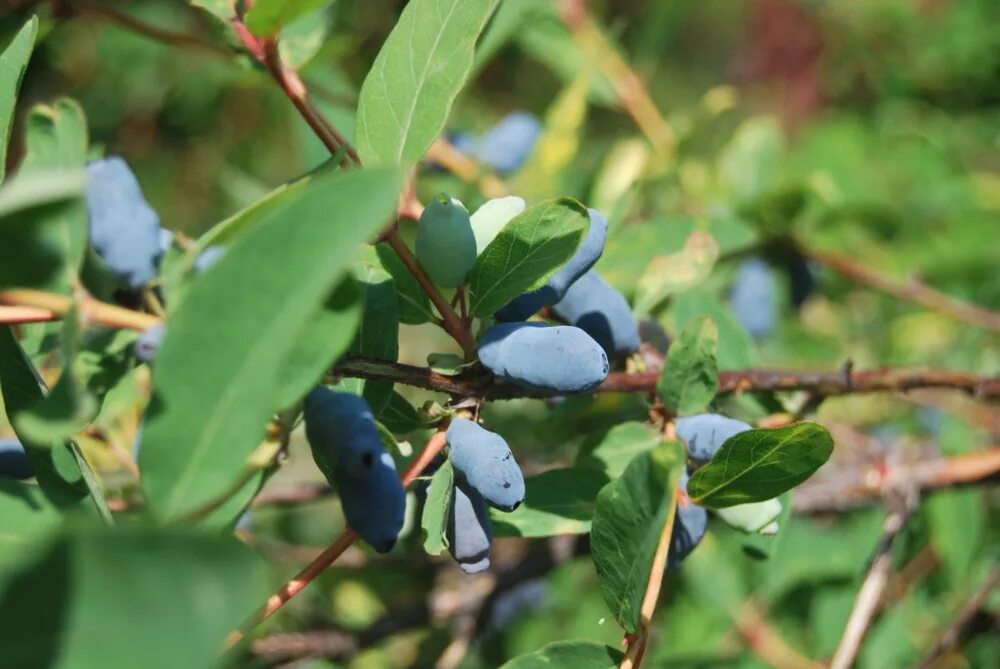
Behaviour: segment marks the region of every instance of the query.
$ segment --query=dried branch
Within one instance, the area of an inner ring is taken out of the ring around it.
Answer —
[[[921,662],[917,665],[917,669],[932,669],[945,654],[956,648],[970,625],[982,608],[987,598],[993,590],[1000,586],[1000,567],[994,569],[984,582],[962,608],[953,623],[946,628],[931,647]]]
[[[956,320],[996,332],[1000,332],[1000,313],[952,297],[914,279],[900,280],[871,268],[855,262],[849,258],[835,253],[813,249],[804,251],[811,257],[833,270],[856,281],[899,299],[916,303],[947,315]]]
[[[874,557],[864,581],[859,591],[840,642],[831,662],[830,669],[849,669],[854,663],[863,640],[871,626],[881,606],[884,594],[891,574],[892,560],[892,548],[896,538],[905,525],[915,505],[916,494],[911,490],[897,490],[889,491],[886,497],[887,514],[883,526],[883,532]]]

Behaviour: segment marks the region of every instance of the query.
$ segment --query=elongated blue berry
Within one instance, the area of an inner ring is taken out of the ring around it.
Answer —
[[[524,500],[525,488],[523,475],[507,443],[502,437],[483,428],[477,423],[464,419],[454,419],[446,434],[451,461],[455,469],[489,504],[503,511],[513,511]]]
[[[448,541],[449,552],[463,570],[469,574],[479,573],[490,566],[490,551],[493,534],[487,508],[481,496],[474,490],[462,483],[457,483],[453,489],[453,495],[445,534]]]
[[[599,343],[609,357],[620,357],[629,355],[638,350],[640,344],[639,327],[624,296],[608,284],[595,271],[589,271],[571,286],[562,300],[553,306],[553,312],[561,319],[583,330]]]
[[[759,258],[750,258],[740,264],[730,294],[730,305],[738,319],[750,335],[758,339],[767,335],[773,330],[776,321],[777,311],[776,297],[777,293],[775,281],[766,262]]]
[[[324,386],[318,386],[305,398],[304,411],[306,433],[314,459],[327,478],[338,490],[345,515],[350,526],[376,550],[383,553],[391,550],[403,525],[405,509],[405,495],[392,457],[384,448],[369,406],[361,397],[349,393],[335,392]]]
[[[681,476],[679,487],[680,491],[668,555],[667,568],[672,569],[678,568],[684,559],[690,554],[703,538],[707,528],[708,514],[706,510],[690,501],[687,495],[687,487],[688,475],[685,471]]]
[[[703,413],[676,419],[675,427],[676,434],[686,445],[689,456],[694,460],[700,462],[707,462],[712,458],[726,440],[738,433],[752,429],[750,425],[742,421],[711,413]]]
[[[146,201],[134,174],[122,158],[113,156],[87,164],[88,183],[86,197],[88,211],[90,243],[100,257],[128,288],[137,289],[154,278],[161,251],[159,217]]]
[[[476,157],[482,162],[501,174],[507,174],[520,168],[532,153],[542,130],[541,122],[532,114],[518,110],[507,115],[482,135],[476,146]]]
[[[0,477],[5,477],[17,479],[24,479],[31,478],[34,474],[32,466],[23,446],[16,438],[0,438]]]
[[[557,394],[588,391],[596,387],[607,377],[609,365],[607,356],[599,344],[581,329],[570,326],[549,326],[540,323],[519,322],[494,325],[483,334],[478,349],[479,359],[497,378],[528,388],[547,391]]]
[[[553,305],[563,300],[567,293],[576,282],[587,274],[602,255],[606,239],[608,224],[607,219],[599,212],[593,209],[588,209],[590,224],[588,231],[577,250],[567,263],[539,289],[519,296],[499,310],[495,315],[498,321],[519,321],[527,319],[544,307]]]

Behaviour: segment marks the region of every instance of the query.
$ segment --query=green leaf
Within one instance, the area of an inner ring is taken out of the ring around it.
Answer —
[[[433,372],[446,376],[454,376],[463,372],[465,367],[475,363],[467,363],[460,355],[449,353],[429,353],[427,356],[427,365]]]
[[[469,279],[472,313],[479,317],[490,315],[518,295],[540,287],[572,256],[589,226],[587,211],[580,203],[570,198],[558,198],[541,203],[523,212],[508,223],[480,255]]]
[[[377,57],[361,88],[358,107],[357,144],[360,156],[368,164],[395,164],[412,165],[422,157],[444,127],[451,105],[464,83],[472,65],[475,42],[486,20],[491,4],[490,0],[410,0]]]
[[[257,36],[268,37],[274,36],[286,25],[305,15],[331,4],[333,0],[256,0],[244,18],[245,25]]]
[[[454,479],[454,471],[450,460],[446,460],[443,464],[434,474],[427,489],[427,494],[422,513],[421,525],[425,533],[424,550],[430,555],[439,555],[449,546],[445,533],[447,520],[452,502]]]
[[[0,285],[28,287],[66,293],[75,280],[86,250],[87,232],[86,211],[82,196],[56,199],[18,212],[0,221]],[[72,180],[75,170],[82,169],[86,160],[87,142],[86,122],[81,107],[70,99],[60,99],[52,105],[39,105],[33,108],[27,118],[26,154],[16,181],[32,179],[27,184],[35,181],[39,173],[49,175],[55,170],[62,171]]]
[[[974,572],[972,568],[976,554],[982,543],[985,526],[989,525],[979,492],[973,488],[939,491],[925,501],[930,542],[941,559],[943,569],[953,588],[960,588],[967,585]]]
[[[584,534],[590,531],[597,496],[602,487],[608,482],[608,476],[591,468],[571,467],[551,470],[527,478],[525,500],[514,512],[504,513],[491,509],[490,513],[494,528],[495,536],[545,537],[566,534]]]
[[[659,540],[667,524],[672,523],[676,501],[675,491],[685,460],[683,448],[679,442],[668,442],[641,454],[632,461],[620,478],[607,484],[599,493],[591,531],[592,556],[597,572],[601,593],[616,619],[628,634],[634,632],[640,627],[640,610]]]
[[[62,525],[64,519],[63,510],[47,496],[40,486],[0,476],[0,570],[6,569],[9,564],[24,555],[27,547],[42,537],[52,536]]]
[[[606,472],[609,479],[616,479],[623,473],[630,462],[638,455],[652,449],[663,441],[660,432],[647,424],[636,421],[629,421],[617,425],[611,428],[591,451],[579,459],[579,464],[595,462]]]
[[[26,565],[5,579],[0,605],[0,616],[6,622],[0,629],[0,645],[4,650],[4,662],[13,667],[49,667],[53,669],[96,669],[110,666],[158,668],[214,666],[226,636],[264,596],[267,571],[259,558],[235,539],[143,530],[122,531],[82,531],[55,542],[30,565]]]
[[[422,423],[419,413],[404,397],[397,392],[393,391],[386,404],[376,416],[377,420],[394,434],[406,434],[420,427]]]
[[[760,363],[760,357],[752,339],[727,306],[711,293],[700,287],[680,293],[670,304],[676,326],[681,328],[694,319],[708,316],[718,328],[718,366],[720,370],[743,369],[755,366]]]
[[[500,669],[617,669],[624,656],[620,651],[602,644],[586,641],[559,641],[545,646],[535,652],[515,658],[502,665]]]
[[[657,393],[669,412],[679,416],[695,414],[704,410],[714,398],[718,389],[718,369],[716,359],[718,332],[713,321],[707,318],[699,318],[688,323],[681,331],[677,340],[669,348],[662,372],[657,383]]]
[[[358,245],[370,238],[391,217],[400,185],[398,173],[387,170],[361,170],[315,178],[281,207],[268,208],[261,219],[232,244],[227,253],[193,282],[179,308],[173,313],[154,369],[154,391],[144,430],[140,462],[144,474],[142,482],[149,509],[161,519],[177,519],[213,501],[238,482],[245,462],[264,436],[265,423],[276,408],[275,384],[282,376],[281,368],[298,342],[288,334],[302,332],[350,266]],[[330,361],[314,360],[317,378]]]
[[[326,6],[316,10],[302,15],[285,25],[281,30],[279,41],[279,50],[282,60],[286,65],[294,70],[300,70],[315,58],[322,48],[331,29]]]
[[[711,234],[703,230],[696,230],[691,233],[680,252],[657,256],[652,259],[636,283],[635,313],[640,316],[651,312],[668,297],[700,284],[708,277],[719,255],[719,245]]]
[[[413,275],[403,264],[396,253],[386,243],[376,245],[376,252],[385,270],[392,276],[397,294],[398,313],[400,322],[412,325],[417,325],[425,323],[435,318],[434,313],[431,309],[429,299]]]
[[[65,441],[83,429],[96,417],[99,407],[95,397],[90,393],[82,381],[74,364],[79,346],[80,331],[79,313],[73,308],[64,319],[60,338],[61,344],[61,356],[65,366],[50,394],[18,414],[15,423],[20,433],[35,441],[49,443]]]
[[[772,429],[759,428],[737,434],[726,441],[708,464],[698,469],[692,476],[688,484],[688,494],[697,504],[711,508],[719,508],[768,500],[802,483],[827,461],[833,451],[833,441],[829,433],[820,425],[810,422],[801,422],[787,427]]]
[[[19,174],[0,187],[0,218],[8,216],[34,207],[68,199],[78,198],[84,194],[87,181],[85,169],[67,170],[54,168],[53,170],[37,171],[23,175]]]
[[[17,94],[34,45],[38,26],[38,19],[33,15],[18,32],[0,55],[0,181],[4,179],[8,144],[14,115]]]
[[[278,394],[275,406],[279,409],[289,408],[320,381],[328,368],[350,344],[361,320],[362,304],[355,281],[349,277],[342,280],[323,304],[308,320],[298,334],[294,346],[281,367],[277,384]]]
[[[89,495],[98,513],[109,521],[111,517],[104,500],[103,494],[89,466],[77,445],[72,441],[43,442],[31,439],[17,429],[19,415],[45,398],[46,387],[34,366],[24,353],[13,334],[11,326],[0,326],[0,386],[7,415],[32,464],[37,481],[53,499],[82,499]]]

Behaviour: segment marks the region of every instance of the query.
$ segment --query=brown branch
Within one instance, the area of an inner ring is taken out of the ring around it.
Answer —
[[[945,388],[962,391],[982,399],[1000,399],[1000,377],[983,377],[968,373],[945,370],[889,369],[863,371],[807,372],[753,369],[720,372],[719,391],[721,395],[748,392],[806,391],[823,397],[874,392],[902,392],[919,388]],[[334,366],[333,374],[379,380],[388,380],[425,389],[457,395],[487,399],[544,398],[552,394],[496,382],[492,375],[475,369],[455,376],[443,376],[425,368],[399,363],[347,357]],[[633,374],[619,372],[610,374],[605,382],[598,388],[598,392],[654,392],[660,371]]]
[[[861,503],[882,497],[889,490],[903,486],[928,491],[960,485],[975,484],[997,477],[1000,472],[1000,445],[989,449],[947,457],[939,457],[898,464],[888,467],[882,465],[868,466],[860,470],[849,470],[837,475],[831,482],[807,482],[797,488],[793,497],[793,510],[798,513],[810,513],[845,510]]]
[[[982,608],[987,598],[993,590],[1000,586],[1000,567],[994,569],[984,582],[960,610],[954,622],[945,629],[932,646],[921,662],[917,665],[917,669],[932,669],[941,657],[957,647],[963,635]]]
[[[72,1],[74,2],[61,4],[77,15],[90,15],[116,25],[153,40],[172,46],[186,48],[194,48],[218,57],[231,57],[233,52],[213,42],[196,35],[170,31],[153,24],[146,23],[126,14],[104,5]]]
[[[669,156],[673,154],[677,143],[676,135],[653,101],[643,81],[627,63],[610,43],[587,9],[586,0],[560,0],[557,5],[564,22],[581,49],[608,80],[617,95],[619,104],[630,116],[658,153]]]
[[[754,598],[750,598],[741,607],[734,619],[736,629],[755,655],[767,665],[781,669],[822,669],[824,665],[804,657],[788,645],[766,620],[763,608]]]
[[[891,575],[892,561],[892,548],[896,538],[904,527],[915,505],[915,495],[912,490],[897,490],[890,491],[886,498],[887,512],[883,527],[883,532],[870,567],[857,596],[842,637],[830,664],[830,669],[849,669],[854,663],[862,642],[882,605],[883,597]]]
[[[914,279],[901,280],[858,263],[847,257],[836,253],[812,249],[806,249],[805,253],[828,267],[845,276],[887,294],[902,300],[913,302],[947,315],[953,319],[996,332],[1000,332],[1000,313],[964,301],[950,296]]]

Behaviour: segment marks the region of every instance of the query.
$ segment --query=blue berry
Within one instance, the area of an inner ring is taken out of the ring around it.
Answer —
[[[449,544],[448,548],[450,553],[462,570],[469,574],[479,573],[490,566],[490,550],[493,533],[487,507],[481,496],[474,490],[459,482],[455,485],[445,534]]]
[[[314,459],[327,478],[338,490],[345,515],[350,526],[378,552],[387,552],[392,549],[403,524],[405,509],[405,493],[398,477],[394,461],[383,445],[368,404],[360,397],[350,393],[336,392],[319,385],[305,398],[304,411],[306,433]]]
[[[676,434],[685,443],[689,456],[697,462],[709,462],[726,440],[739,433],[752,429],[750,425],[742,421],[711,413],[704,413],[677,419],[675,425]]]
[[[133,348],[136,358],[140,361],[151,365],[160,346],[161,346],[166,329],[166,323],[157,323],[143,331],[133,345]]]
[[[547,391],[557,394],[587,391],[597,387],[607,376],[609,369],[608,359],[603,349],[583,330],[570,326],[552,326],[530,322],[495,324],[483,334],[478,349],[479,360],[499,379],[527,388]]]
[[[30,479],[34,474],[32,466],[23,446],[16,438],[0,438],[0,477],[19,479]]]
[[[553,305],[563,299],[574,284],[592,268],[602,254],[607,235],[608,221],[599,211],[588,209],[590,224],[589,230],[575,253],[565,265],[539,289],[519,296],[495,313],[497,321],[524,321],[544,307]]]
[[[465,278],[475,265],[477,256],[477,245],[469,213],[459,201],[443,194],[434,198],[425,209],[420,218],[415,243],[415,254],[422,267],[436,284],[445,288],[456,288]]]
[[[667,564],[667,569],[676,569],[701,541],[706,531],[708,519],[708,514],[706,510],[690,501],[687,496],[687,488],[688,474],[683,472],[679,484],[680,492],[670,542]]]
[[[451,461],[458,474],[491,505],[501,510],[509,512],[517,508],[524,499],[525,487],[523,475],[511,452],[507,443],[502,437],[483,428],[477,423],[464,419],[454,419],[449,427],[446,434]]]
[[[622,294],[609,285],[595,271],[589,271],[571,286],[562,300],[553,306],[553,312],[561,319],[583,330],[599,343],[610,358],[630,355],[638,350],[640,343],[639,328],[630,307]]]
[[[89,163],[87,167],[88,182],[86,197],[89,219],[89,234],[92,247],[108,266],[129,289],[138,289],[156,276],[158,259],[162,255],[158,216],[146,201],[134,175],[123,159],[113,156]]]
[[[501,174],[505,174],[515,171],[523,165],[531,154],[541,134],[542,126],[538,118],[527,112],[520,111],[510,113],[482,135],[476,146],[476,156],[480,161]]]
[[[748,333],[755,338],[761,338],[768,335],[773,330],[776,320],[776,285],[767,263],[758,258],[751,258],[742,262],[737,271],[737,276],[730,291],[730,305],[736,316]]]

